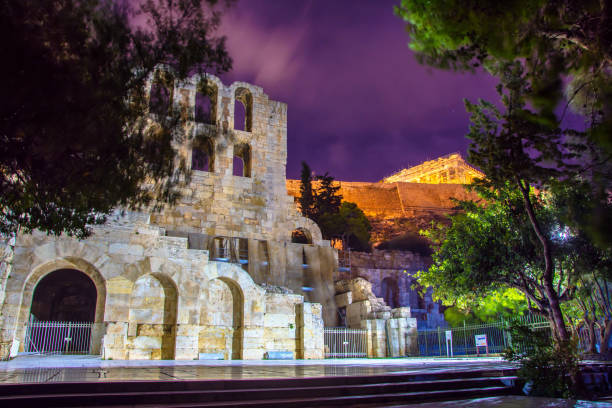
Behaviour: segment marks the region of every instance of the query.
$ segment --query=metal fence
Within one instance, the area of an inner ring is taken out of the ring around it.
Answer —
[[[30,321],[27,325],[24,348],[25,352],[36,353],[69,354],[90,354],[90,347],[93,322],[67,322],[45,321]]]
[[[367,357],[367,330],[363,329],[354,329],[339,327],[335,328],[324,328],[325,358],[363,358]]]
[[[546,331],[550,336],[550,325],[547,319],[537,316],[522,316],[511,321],[501,320],[496,322],[474,325],[464,325],[459,327],[445,328],[439,328],[432,330],[424,330],[418,331],[418,347],[420,356],[444,356],[449,357],[463,355],[495,354],[501,353],[512,344],[520,350],[524,350],[529,344],[512,343],[510,329],[511,325],[525,325],[532,329]]]

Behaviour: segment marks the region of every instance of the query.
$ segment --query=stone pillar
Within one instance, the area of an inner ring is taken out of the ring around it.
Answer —
[[[301,304],[296,304],[296,318],[299,340],[297,354],[298,358],[305,359],[320,359],[324,358],[324,341],[322,311],[322,306],[317,303],[310,303],[306,302]]]
[[[264,328],[260,326],[249,326],[242,328],[241,333],[233,333],[236,336],[242,337],[242,353],[241,358],[245,360],[259,360],[263,359],[265,350],[263,341],[264,337]]]
[[[93,323],[90,338],[90,353],[94,355],[101,354],[102,350],[101,349],[101,345],[105,330],[105,323]]]
[[[103,336],[102,359],[127,359],[127,346],[128,324],[127,322],[109,322],[106,327],[106,334]]]
[[[199,325],[183,324],[178,324],[176,328],[175,351],[174,359],[179,360],[189,360],[198,359],[198,347]]]
[[[368,358],[383,358],[387,356],[387,351],[385,327],[385,319],[370,319],[361,321],[361,328],[365,329],[367,330],[368,348]]]

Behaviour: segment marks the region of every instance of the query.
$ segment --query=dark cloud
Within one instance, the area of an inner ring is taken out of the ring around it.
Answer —
[[[394,0],[359,1],[337,0],[296,1],[242,0],[225,16],[223,31],[227,36],[229,50],[234,59],[234,70],[223,78],[227,82],[241,80],[258,84],[271,98],[288,103],[288,153],[287,176],[294,179],[299,176],[300,162],[305,159],[318,174],[328,171],[338,179],[360,181],[376,181],[403,167],[455,151],[464,153],[467,146],[466,134],[469,122],[462,98],[495,100],[495,79],[486,74],[459,74],[434,70],[419,65],[407,46],[408,38],[402,21],[393,14]]]

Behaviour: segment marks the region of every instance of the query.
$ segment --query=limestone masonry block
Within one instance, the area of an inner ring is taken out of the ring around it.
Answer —
[[[351,304],[352,302],[352,292],[350,291],[335,296],[336,305],[340,308],[341,307],[345,307]]]

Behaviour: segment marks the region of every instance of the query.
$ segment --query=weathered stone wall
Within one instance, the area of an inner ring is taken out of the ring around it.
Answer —
[[[442,214],[452,212],[456,205],[452,198],[463,200],[478,198],[474,193],[467,191],[463,185],[455,184],[429,184],[398,182],[392,183],[374,183],[338,181],[336,185],[340,186],[339,194],[343,195],[343,200],[356,203],[368,218],[417,218],[423,214],[435,213]],[[291,180],[286,180],[288,193],[297,199],[300,194],[300,180]]]
[[[48,273],[60,269],[76,269],[90,277],[97,288],[96,320],[99,329],[92,340],[93,352],[101,351],[104,358],[123,359],[197,359],[201,353],[220,353],[225,358],[262,359],[265,352],[280,349],[300,354],[305,342],[317,342],[313,337],[322,336],[321,310],[313,306],[310,318],[320,330],[309,333],[303,339],[298,336],[298,322],[304,319],[299,309],[304,302],[302,295],[288,294],[270,295],[253,281],[246,271],[235,264],[209,261],[207,251],[187,249],[187,239],[163,236],[163,230],[146,225],[114,223],[101,228],[96,228],[93,235],[85,241],[64,237],[57,238],[38,233],[18,237],[10,277],[6,286],[6,298],[2,310],[2,330],[0,334],[1,357],[6,358],[12,345],[18,342],[22,350],[31,301],[36,284]]]
[[[189,183],[181,191],[182,197],[178,204],[155,213],[117,212],[107,225],[93,228],[92,236],[82,241],[66,237],[52,237],[37,232],[18,236],[13,246],[7,247],[7,261],[0,265],[2,283],[0,310],[0,358],[8,358],[10,348],[22,350],[32,297],[38,282],[46,275],[60,269],[75,269],[89,276],[97,290],[95,325],[92,336],[92,352],[114,359],[160,359],[234,358],[261,359],[267,351],[287,351],[306,359],[323,355],[323,315],[333,326],[337,314],[333,300],[333,275],[337,265],[337,253],[322,237],[316,224],[300,215],[285,188],[287,121],[286,104],[270,100],[261,88],[240,81],[225,87],[215,76],[195,77],[176,84],[169,91],[175,109],[183,109],[189,119],[183,138],[177,138],[176,148],[190,167],[195,149],[206,139],[211,147],[207,171],[194,169]],[[196,95],[204,84],[214,90],[212,116],[204,123],[195,121]],[[245,101],[246,115],[244,130],[236,130],[234,109],[238,99]],[[308,232],[312,244],[291,244],[291,232],[299,228]],[[294,293],[268,294],[263,286],[288,286]],[[234,174],[234,155],[241,155],[244,165],[241,176]]]
[[[418,354],[417,319],[412,315],[410,307],[400,307],[392,308],[388,306],[382,298],[377,298],[373,292],[371,282],[359,277],[354,279],[347,279],[336,282],[335,287],[337,294],[335,298],[341,312],[345,312],[347,326],[351,328],[358,328],[366,330],[366,352],[368,357],[397,357]]]
[[[414,276],[418,271],[427,268],[431,262],[429,258],[405,251],[387,251],[373,250],[372,253],[350,252],[350,270],[340,270],[337,280],[353,279],[359,277],[369,282],[373,294],[378,298],[382,299],[389,308],[410,307],[411,316],[417,318],[419,327],[424,328],[434,328],[447,325],[440,307],[440,303],[432,301],[431,288],[423,294],[419,293],[417,281]],[[336,283],[336,290],[338,293],[338,287]]]

